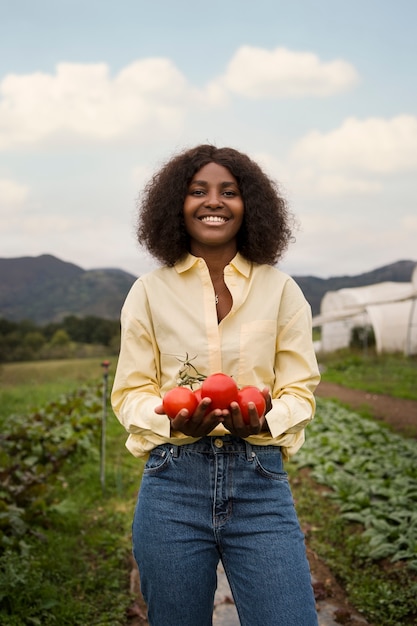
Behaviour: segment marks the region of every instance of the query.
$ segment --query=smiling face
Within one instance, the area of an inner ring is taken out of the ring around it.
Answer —
[[[229,255],[231,260],[237,251],[236,237],[243,221],[244,205],[236,179],[227,168],[215,163],[209,163],[201,168],[194,176],[190,182],[184,204],[184,214],[185,226],[190,238],[190,252],[196,256],[204,256],[209,251],[215,249]]]

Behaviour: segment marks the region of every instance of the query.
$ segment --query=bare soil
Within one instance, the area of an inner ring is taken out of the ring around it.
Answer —
[[[332,398],[341,402],[354,410],[364,410],[375,418],[387,424],[395,431],[407,437],[417,438],[417,402],[409,400],[394,398],[389,396],[372,394],[359,390],[349,389],[339,385],[322,381],[316,392],[317,397]],[[349,626],[372,626],[355,609],[348,601],[346,594],[328,567],[308,545],[308,532],[307,537],[307,552],[313,579],[313,584],[319,616],[319,623],[324,626],[336,624],[345,624]],[[127,611],[127,625],[132,626],[149,626],[146,617],[146,606],[140,593],[139,582],[139,575],[135,564],[132,559],[129,564],[131,591],[135,599]]]
[[[417,402],[412,400],[396,398],[386,395],[378,395],[359,390],[351,389],[332,383],[321,381],[316,391],[316,396],[336,399],[355,410],[365,410],[376,419],[386,423],[395,431],[407,437],[417,438]]]

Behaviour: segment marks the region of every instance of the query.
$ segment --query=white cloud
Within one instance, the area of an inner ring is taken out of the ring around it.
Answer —
[[[182,130],[187,113],[193,110],[202,111],[227,104],[230,91],[249,98],[320,96],[327,96],[350,88],[357,80],[357,72],[347,61],[337,60],[325,63],[312,53],[290,51],[280,47],[272,51],[245,46],[239,49],[230,62],[225,75],[201,88],[193,87],[170,59],[164,58],[147,58],[134,61],[112,77],[108,64],[57,63],[55,73],[36,72],[25,75],[9,74],[0,82],[0,149],[31,145],[58,135],[82,137],[97,141],[109,141],[122,137],[129,137],[133,133],[152,138],[177,137]]]
[[[215,82],[232,92],[251,99],[304,97],[308,96],[325,97],[345,91],[353,87],[359,79],[356,69],[349,62],[339,59],[328,62],[321,61],[318,56],[311,52],[298,52],[279,47],[271,51],[249,46],[242,46],[237,51],[228,66],[225,74]]]
[[[417,215],[406,215],[402,218],[401,223],[405,231],[409,233],[414,233],[414,237],[415,236],[417,235]]]
[[[285,160],[282,160],[269,153],[263,152],[257,152],[251,156],[255,162],[257,162],[267,175],[280,184],[284,184],[284,180],[288,177],[288,165]]]
[[[283,192],[287,196],[294,196],[308,198],[324,196],[332,197],[340,195],[368,195],[377,193],[382,189],[381,181],[359,176],[347,175],[342,170],[338,172],[328,171],[323,168],[313,159],[308,163],[300,162],[290,157],[282,161],[266,153],[258,153],[254,158],[265,170],[271,177],[279,183]]]
[[[6,212],[11,209],[15,209],[23,205],[27,198],[29,192],[27,186],[21,184],[11,179],[0,179],[0,209]]]
[[[361,273],[400,259],[416,259],[416,222],[414,228],[406,229],[409,219],[394,221],[388,223],[383,220],[377,221],[370,215],[354,216],[336,211],[332,214],[328,212],[319,210],[309,214],[301,214],[301,229],[296,235],[296,242],[290,247],[283,264],[283,269],[294,275],[336,276],[336,275]]]
[[[311,132],[296,143],[291,153],[292,161],[299,163],[314,163],[315,168],[330,171],[361,172],[365,174],[390,174],[400,172],[412,171],[417,169],[417,117],[410,115],[400,115],[391,119],[377,118],[370,118],[362,120],[353,117],[346,119],[340,127],[328,133],[322,133],[316,130]]]
[[[137,189],[141,189],[150,179],[153,173],[153,171],[151,167],[147,165],[139,165],[134,167],[132,171],[131,176],[132,181]]]
[[[319,196],[332,196],[367,195],[379,193],[382,188],[381,182],[377,180],[370,180],[356,176],[348,175],[342,172],[337,173],[322,171],[313,164],[312,166],[294,170],[291,179],[292,186],[296,189],[298,194],[304,197]]]
[[[76,232],[80,233],[85,226],[87,219],[82,220],[74,228],[74,221],[71,216],[43,214],[37,211],[35,215],[29,216],[25,216],[24,220],[19,221],[22,234],[31,237],[41,237],[46,241],[50,240],[53,241],[64,233],[65,237],[72,229]],[[79,236],[76,238],[79,240]]]
[[[133,131],[150,132],[159,136],[174,135],[181,130],[186,108],[201,95],[191,88],[184,77],[170,60],[162,58],[151,58],[132,62],[112,79],[107,64],[81,64],[61,63],[57,65],[55,75],[38,72],[28,75],[7,75],[0,84],[0,149],[38,142],[56,133],[69,133],[100,140],[108,140],[128,134]]]
[[[321,195],[333,196],[342,194],[346,195],[358,194],[365,195],[377,193],[381,190],[381,184],[376,181],[370,181],[357,178],[344,176],[343,174],[337,174],[333,175],[326,175],[314,177],[314,191]],[[310,181],[313,182],[313,181],[310,177]]]

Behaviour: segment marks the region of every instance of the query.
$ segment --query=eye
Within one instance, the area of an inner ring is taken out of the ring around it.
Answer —
[[[232,190],[227,190],[223,192],[223,196],[224,195],[227,197],[234,197],[238,194],[234,191]]]
[[[205,194],[204,190],[199,189],[195,189],[190,191],[190,195],[199,197]]]

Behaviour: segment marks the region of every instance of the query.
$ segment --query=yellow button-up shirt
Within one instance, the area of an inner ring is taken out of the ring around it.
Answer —
[[[171,432],[169,417],[154,412],[166,392],[177,385],[179,371],[187,356],[197,370],[204,375],[222,372],[232,376],[239,387],[249,385],[270,389],[273,408],[265,415],[271,433],[264,432],[248,437],[247,441],[255,445],[280,445],[285,459],[295,453],[304,441],[304,428],[313,417],[315,408],[314,391],[320,378],[312,341],[311,310],[300,289],[292,278],[272,266],[250,263],[238,253],[224,271],[224,278],[233,300],[232,308],[226,317],[218,324],[213,286],[205,260],[190,255],[173,267],[162,267],[139,278],[132,287],[123,306],[121,316],[121,348],[112,393],[112,403],[115,414],[128,432],[127,447],[134,456],[147,457],[151,449],[168,441],[178,446],[198,440],[179,432]],[[209,435],[223,436],[228,432],[221,423]]]

